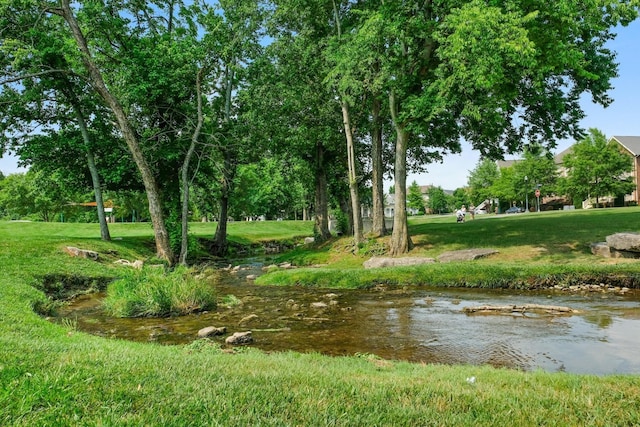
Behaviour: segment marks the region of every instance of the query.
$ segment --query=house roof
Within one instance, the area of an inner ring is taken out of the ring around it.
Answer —
[[[512,159],[514,160],[497,160],[496,162],[498,167],[502,169],[511,167],[520,160]]]
[[[554,156],[554,161],[556,165],[562,165],[564,162],[564,157],[568,154],[572,153],[573,151],[573,145],[571,145],[571,146],[564,150]]]
[[[614,136],[611,138],[617,141],[617,142],[630,152],[633,156],[640,156],[640,136]]]

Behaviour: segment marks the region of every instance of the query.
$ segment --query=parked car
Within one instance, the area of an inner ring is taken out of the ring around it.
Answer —
[[[505,211],[506,214],[519,213],[523,212],[523,209],[519,207],[515,206],[513,206],[511,207]]]

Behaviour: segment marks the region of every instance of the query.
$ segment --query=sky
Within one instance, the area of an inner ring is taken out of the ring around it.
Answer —
[[[617,53],[616,61],[619,63],[618,78],[612,80],[613,89],[609,93],[614,102],[609,107],[605,108],[592,103],[589,97],[584,97],[582,103],[586,116],[581,123],[583,129],[596,128],[600,130],[608,137],[616,135],[621,136],[640,136],[640,66],[640,56],[637,52],[640,41],[640,20],[635,20],[630,26],[617,28],[617,38],[606,46]],[[409,174],[406,181],[409,186],[414,180],[420,185],[430,185],[439,186],[446,190],[452,190],[466,186],[469,173],[476,167],[479,159],[479,153],[475,151],[467,144],[463,142],[462,153],[445,156],[442,163],[431,164],[427,168],[428,172],[419,175]],[[0,160],[0,171],[5,175],[25,171],[17,166],[17,158],[5,153]],[[553,152],[557,154],[572,145],[575,141],[571,140],[560,141]],[[384,188],[388,188],[393,183],[387,182]]]

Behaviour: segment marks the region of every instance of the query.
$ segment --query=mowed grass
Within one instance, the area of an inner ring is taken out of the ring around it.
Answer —
[[[471,262],[437,263],[405,268],[363,270],[363,261],[382,253],[378,249],[386,247],[389,236],[366,243],[355,249],[348,239],[330,242],[316,248],[302,247],[281,257],[301,266],[325,263],[326,269],[304,268],[295,270],[275,271],[259,278],[258,283],[278,285],[302,285],[327,287],[365,288],[378,284],[482,287],[503,288],[526,288],[549,285],[558,282],[567,286],[584,282],[593,283],[608,282],[615,285],[640,287],[640,263],[634,259],[595,257],[591,251],[590,244],[604,241],[608,235],[620,232],[640,232],[640,207],[628,208],[545,212],[508,215],[476,215],[475,219],[458,224],[453,216],[427,216],[410,218],[410,228],[414,249],[405,256],[436,258],[444,252],[476,248],[496,249],[496,254]]]
[[[100,242],[97,225],[85,224],[0,223],[0,426],[30,426],[109,425],[117,426],[387,426],[536,425],[581,426],[640,425],[640,375],[598,377],[560,373],[522,372],[488,367],[427,365],[381,360],[373,356],[335,357],[290,352],[269,354],[246,348],[228,354],[211,342],[201,339],[188,346],[165,346],[99,338],[75,331],[72,321],[65,326],[52,323],[33,312],[32,307],[45,296],[36,288],[45,274],[65,274],[92,277],[119,277],[123,267],[112,264],[115,259],[153,259],[152,231],[148,224],[113,224],[111,230],[114,242]],[[639,209],[596,211],[550,215],[484,218],[458,225],[449,218],[428,218],[412,221],[412,232],[417,245],[415,253],[433,255],[442,250],[484,246],[501,250],[494,263],[516,266],[528,262],[563,268],[567,263],[577,270],[592,263],[633,270],[635,263],[594,260],[582,247],[588,242],[599,240],[614,231],[635,231]],[[347,243],[341,239],[314,252],[307,249],[291,253],[291,259],[302,257],[347,266],[356,274],[365,271],[357,267],[366,254],[352,254]],[[266,240],[291,239],[311,234],[312,223],[281,223],[263,225],[272,235]],[[99,251],[101,262],[72,258],[62,251],[68,245]],[[240,241],[253,242],[262,236],[255,224],[248,235],[242,235],[243,223],[234,223],[229,233]],[[517,252],[527,247],[546,247],[547,253],[520,263]],[[212,236],[215,224],[194,224],[192,229],[197,236]],[[492,264],[490,259],[469,264],[476,268]],[[542,224],[553,227],[545,241]],[[575,223],[587,224],[592,230],[584,230]],[[495,233],[481,243],[487,232]],[[475,376],[474,384],[465,380]]]

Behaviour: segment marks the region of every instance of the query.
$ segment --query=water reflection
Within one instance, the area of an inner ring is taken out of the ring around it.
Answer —
[[[339,291],[301,288],[258,287],[245,280],[231,277],[217,287],[220,298],[232,294],[242,303],[230,306],[220,305],[216,311],[181,317],[157,319],[119,319],[106,316],[99,305],[102,295],[82,296],[61,312],[58,321],[65,317],[77,323],[78,329],[105,337],[173,344],[189,343],[194,340],[199,329],[209,326],[225,326],[230,333],[252,329],[255,342],[252,346],[268,351],[319,352],[330,355],[375,354],[383,358],[429,363],[489,365],[526,370],[566,371],[577,373],[609,374],[614,373],[640,373],[640,360],[636,357],[640,350],[640,293],[619,296],[598,294],[570,295],[555,293],[519,293],[500,291],[449,290],[417,288],[389,289],[381,288],[363,291]],[[535,314],[464,314],[463,307],[482,305],[529,304],[565,305],[581,311],[580,315],[558,316]]]

